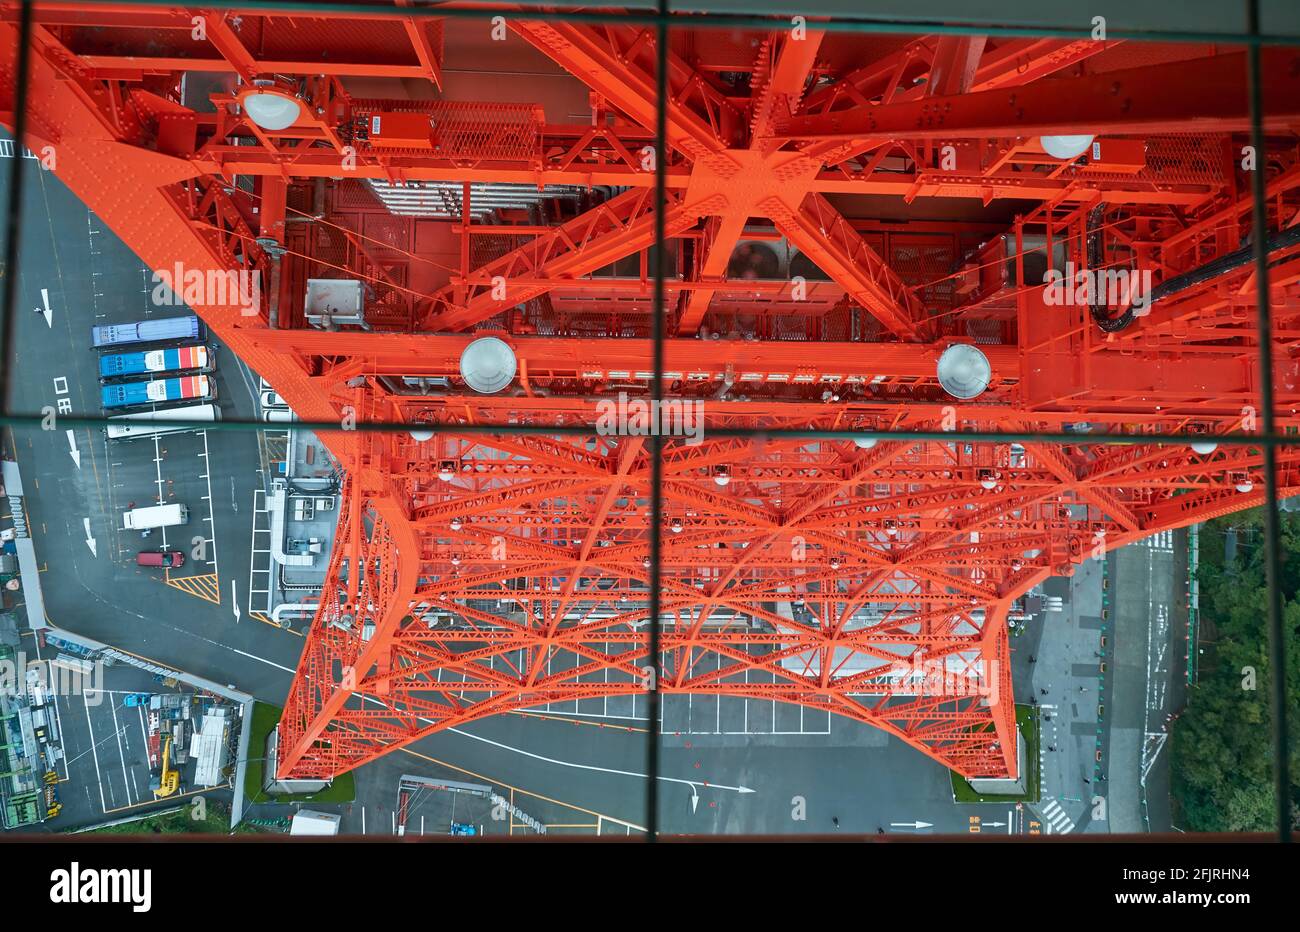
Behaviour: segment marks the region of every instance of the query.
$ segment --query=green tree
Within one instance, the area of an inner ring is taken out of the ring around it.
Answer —
[[[1200,603],[1204,656],[1198,685],[1190,692],[1188,707],[1175,724],[1172,736],[1173,792],[1187,828],[1196,831],[1270,831],[1275,829],[1271,689],[1273,672],[1269,663],[1262,512],[1258,509],[1208,522],[1201,530]],[[1290,748],[1291,806],[1300,806],[1300,714],[1294,699],[1300,696],[1300,539],[1300,521],[1284,513],[1279,541],[1282,569],[1280,578],[1287,643]],[[1224,563],[1224,544],[1229,528],[1235,528],[1239,543],[1233,560]]]

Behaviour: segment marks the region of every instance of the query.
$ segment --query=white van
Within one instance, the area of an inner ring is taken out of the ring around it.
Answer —
[[[188,508],[182,504],[171,504],[132,509],[123,514],[123,530],[141,530],[182,525],[188,523]]]

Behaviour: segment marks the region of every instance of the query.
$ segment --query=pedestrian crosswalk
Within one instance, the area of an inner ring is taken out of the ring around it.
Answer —
[[[1047,832],[1057,834],[1063,834],[1071,832],[1076,827],[1074,823],[1054,799],[1048,798],[1040,803],[1038,807],[1047,824]]]
[[[1151,549],[1160,552],[1172,553],[1174,548],[1174,539],[1172,530],[1163,530],[1145,539],[1144,543]]]

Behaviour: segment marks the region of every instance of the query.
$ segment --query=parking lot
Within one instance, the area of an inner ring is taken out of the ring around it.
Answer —
[[[666,694],[660,700],[661,731],[666,735],[722,736],[737,735],[830,735],[829,712],[770,700],[701,694]],[[619,719],[645,723],[648,713],[646,697],[642,694],[619,695],[550,703],[536,707],[538,712],[594,719]],[[553,651],[547,662],[547,676],[556,675],[587,661],[567,651]],[[502,672],[516,672],[524,661],[519,651],[491,659],[489,667]],[[582,675],[585,682],[632,682],[631,676],[606,667],[595,673]],[[735,681],[758,684],[775,682],[775,675],[765,671],[748,670]],[[706,675],[718,669],[719,659],[715,656],[705,656],[692,669],[692,675]]]
[[[150,738],[150,712],[147,697],[166,695],[176,697],[172,702],[193,702],[194,690],[163,684],[150,672],[119,663],[100,667],[100,673],[70,689],[57,689],[54,696],[55,724],[62,758],[54,763],[62,812],[43,826],[54,832],[120,819],[144,808],[175,804],[179,800],[199,794],[228,795],[226,787],[192,787],[194,764],[182,761],[180,789],[165,800],[155,799],[151,785],[161,765],[156,713],[152,744]],[[177,758],[173,753],[169,762],[175,767]]]
[[[117,562],[127,571],[160,579],[168,585],[213,603],[220,603],[219,543],[213,515],[208,431],[203,430],[128,440],[103,440],[109,470],[110,514],[118,517],[112,531],[112,551]],[[126,510],[162,504],[184,504],[190,516],[185,526],[157,528],[146,533],[122,529],[121,516]],[[185,558],[184,566],[165,569],[135,566],[136,554],[143,550],[181,551]]]

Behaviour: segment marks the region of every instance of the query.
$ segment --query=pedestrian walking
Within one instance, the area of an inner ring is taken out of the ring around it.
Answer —
[[[832,817],[832,822],[835,829],[839,829],[839,822],[838,817]]]
[[[1046,696],[1048,693],[1047,689],[1040,688],[1040,694]]]
[[[1054,752],[1057,750],[1055,745],[1049,745],[1049,751],[1053,751]]]
[[[1088,778],[1084,778],[1085,785],[1086,784],[1091,784],[1091,782]]]
[[[1029,663],[1032,663],[1031,664],[1036,662],[1036,658],[1032,653],[1029,657]]]

